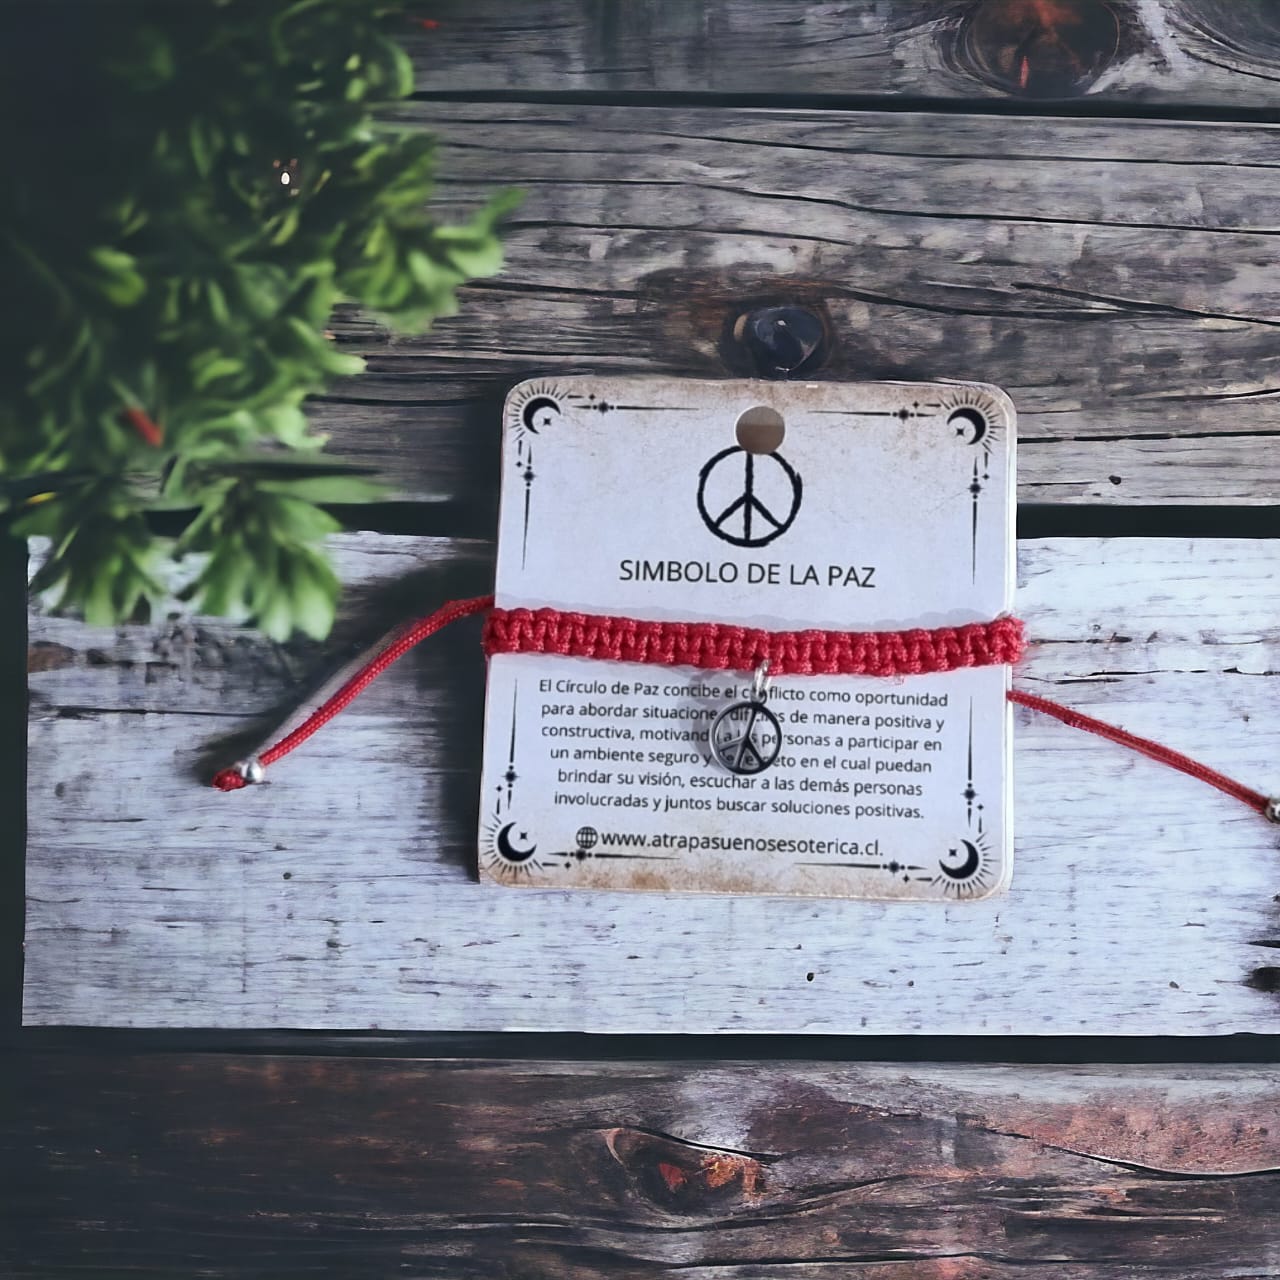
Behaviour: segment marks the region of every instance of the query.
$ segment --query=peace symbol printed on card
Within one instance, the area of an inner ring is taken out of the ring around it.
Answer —
[[[738,446],[730,446],[713,456],[700,471],[697,498],[698,511],[707,529],[717,537],[736,546],[761,548],[784,534],[792,525],[800,509],[803,485],[800,475],[778,452],[757,454]]]

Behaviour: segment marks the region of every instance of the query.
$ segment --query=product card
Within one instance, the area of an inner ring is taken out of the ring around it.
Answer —
[[[498,608],[554,608],[648,620],[728,623],[771,630],[902,630],[989,621],[1012,609],[1015,412],[1001,390],[980,384],[701,382],[661,379],[566,378],[522,383],[505,407],[496,597]],[[766,714],[751,710],[753,674],[532,654],[505,654],[489,660],[479,850],[482,876],[512,886],[928,900],[980,899],[1006,887],[1011,870],[1009,669],[1003,665],[905,677],[779,676],[767,680]]]

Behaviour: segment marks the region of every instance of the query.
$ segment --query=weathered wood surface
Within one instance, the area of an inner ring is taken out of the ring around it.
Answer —
[[[1034,1272],[1067,1280],[1176,1276],[1180,1280],[1280,1277],[1280,1076],[1273,1068],[1116,1068],[498,1063],[159,1056],[85,1061],[41,1056],[22,1064],[13,1111],[1,1113],[0,1261],[12,1279],[93,1274],[280,1278],[319,1275],[576,1280],[678,1273],[702,1280],[824,1279],[854,1275],[872,1280],[1004,1280]]]
[[[202,785],[215,767],[233,759],[357,639],[444,599],[488,589],[491,549],[485,544],[353,534],[335,540],[341,571],[355,586],[333,647],[281,649],[227,625],[178,621],[110,631],[37,615],[32,621],[26,1017],[30,1023],[511,1030],[1187,1034],[1277,1030],[1277,829],[1201,784],[1043,717],[1020,713],[1016,736],[1016,863],[1009,897],[949,906],[512,890],[476,883],[473,871],[483,667],[473,622],[422,646],[274,773],[272,785],[224,796]],[[1018,604],[1037,643],[1017,682],[1182,748],[1262,789],[1277,789],[1280,727],[1274,714],[1280,635],[1267,583],[1280,568],[1280,543],[1169,539],[1022,543]]]
[[[494,508],[498,410],[505,392],[521,377],[560,372],[639,372],[711,377],[750,375],[753,367],[728,336],[741,312],[764,302],[810,305],[830,331],[831,357],[813,376],[852,379],[976,378],[1005,386],[1020,413],[1020,497],[1025,501],[1109,503],[1273,503],[1280,492],[1280,388],[1279,126],[998,118],[956,115],[416,103],[403,114],[439,131],[444,208],[464,207],[504,182],[523,187],[527,199],[510,224],[508,269],[498,279],[466,289],[461,313],[421,339],[393,339],[364,319],[337,325],[340,339],[370,356],[369,371],[312,408],[337,450],[380,466],[403,495],[461,500],[487,519]]]
[[[1273,107],[1280,45],[1280,18],[1273,0],[851,0],[628,0],[539,0],[536,13],[506,0],[446,0],[435,7],[436,27],[409,36],[421,92],[565,91],[759,94],[897,96],[943,99],[1003,98],[1232,107]]]

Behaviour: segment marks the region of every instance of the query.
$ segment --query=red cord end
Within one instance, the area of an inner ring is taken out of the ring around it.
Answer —
[[[240,789],[248,785],[263,782],[265,773],[264,764],[256,755],[239,761],[216,774],[212,781],[212,785],[219,790],[226,791]]]

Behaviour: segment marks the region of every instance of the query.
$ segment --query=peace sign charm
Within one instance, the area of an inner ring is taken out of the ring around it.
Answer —
[[[717,762],[735,775],[752,775],[761,773],[774,763],[780,751],[782,740],[781,722],[765,705],[768,695],[768,662],[764,661],[755,671],[750,698],[732,704],[723,710],[712,723],[709,736],[710,751]]]

